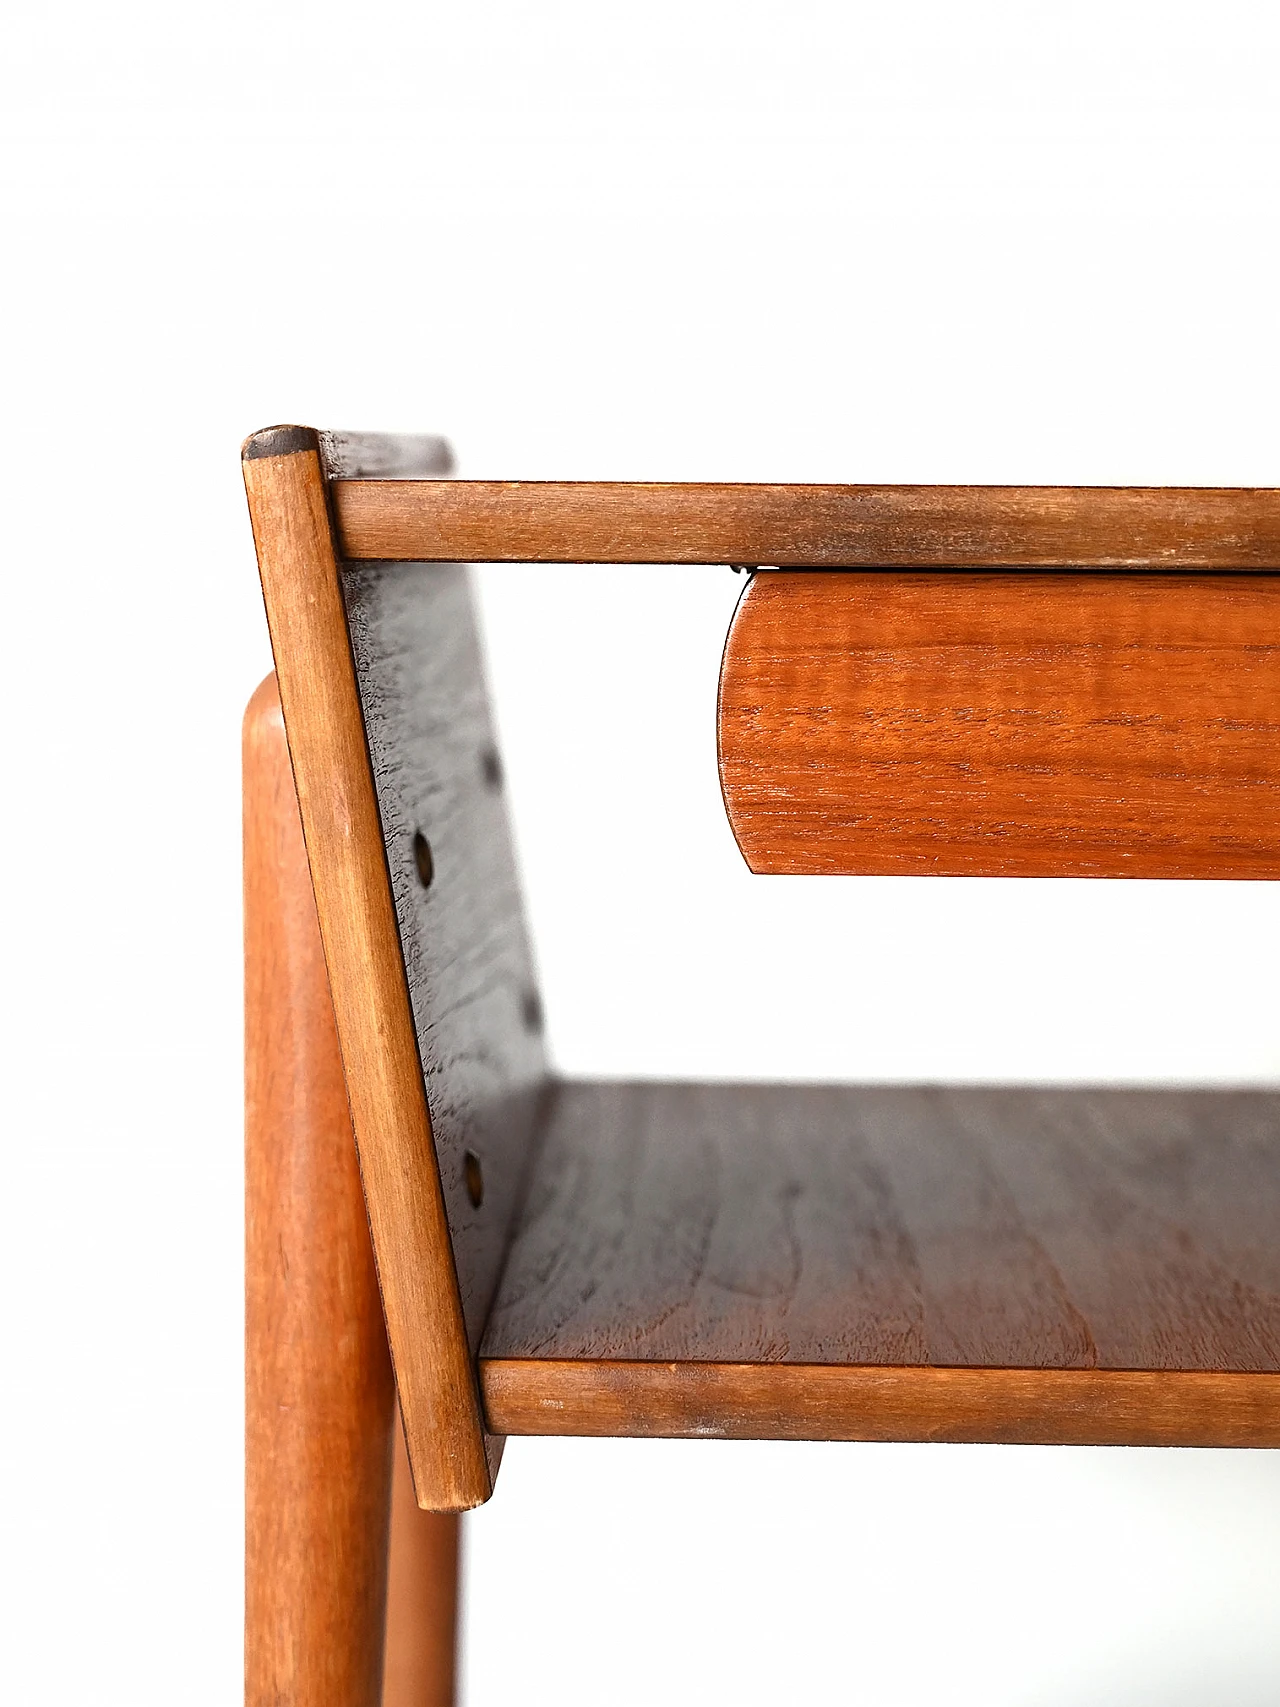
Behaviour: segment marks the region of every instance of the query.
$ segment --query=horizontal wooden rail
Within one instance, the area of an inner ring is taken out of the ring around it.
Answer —
[[[1280,1445],[1280,1376],[1275,1374],[1085,1369],[963,1369],[617,1361],[481,1359],[480,1380],[490,1426],[506,1435],[855,1441],[1274,1448]]]
[[[820,568],[1043,568],[1261,570],[1280,568],[1280,489],[949,486],[871,486],[367,480],[335,480],[331,488],[341,550],[347,559],[386,560],[641,563],[721,563]]]

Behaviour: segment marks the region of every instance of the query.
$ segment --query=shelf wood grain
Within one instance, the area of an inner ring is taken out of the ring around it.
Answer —
[[[335,480],[331,489],[342,552],[347,559],[629,563],[727,563],[792,567],[1045,568],[1260,570],[1280,568],[1280,490],[1267,488],[1120,488],[539,482],[456,480]]]
[[[718,735],[722,790],[732,830],[751,870],[770,874],[1280,878],[1280,576],[851,573],[758,574],[741,599],[726,643],[719,688]]]
[[[490,1425],[511,1433],[716,1434],[792,1438],[1020,1440],[1280,1445],[1280,1254],[1273,1231],[1280,1204],[1280,1097],[1275,1093],[570,1083],[557,1088],[532,1185],[481,1348],[481,1385]]]

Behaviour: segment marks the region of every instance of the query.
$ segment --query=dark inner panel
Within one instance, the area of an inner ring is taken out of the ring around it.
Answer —
[[[862,1087],[570,1082],[556,1087],[525,1207],[484,1337],[483,1357],[1233,1371],[1280,1371],[1280,1095],[1254,1091]]]

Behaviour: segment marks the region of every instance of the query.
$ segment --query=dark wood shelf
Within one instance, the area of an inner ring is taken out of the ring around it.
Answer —
[[[499,1432],[1280,1445],[1280,1095],[1253,1091],[969,1089],[569,1082],[556,1088],[527,1198],[481,1346],[481,1383],[491,1426]]]

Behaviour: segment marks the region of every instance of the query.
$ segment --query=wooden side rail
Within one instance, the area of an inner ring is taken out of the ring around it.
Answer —
[[[255,435],[244,447],[244,475],[406,1438],[419,1501],[434,1510],[464,1510],[489,1498],[501,1443],[485,1435],[474,1359],[521,1192],[545,1075],[539,1002],[524,928],[465,570],[442,564],[365,566],[343,573],[333,537],[320,436],[309,429],[281,428]]]
[[[1262,570],[1280,567],[1280,489],[1243,489],[757,485],[375,480],[335,480],[332,489],[339,548],[344,558],[386,560],[637,563],[715,563],[824,568],[1042,568]]]

